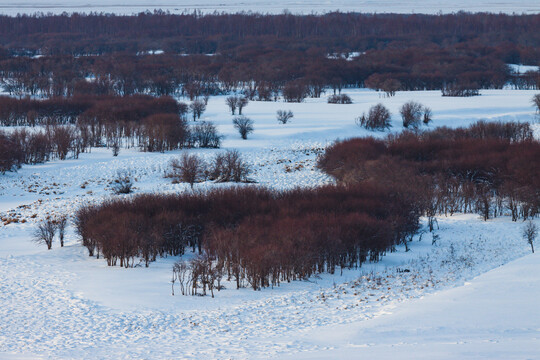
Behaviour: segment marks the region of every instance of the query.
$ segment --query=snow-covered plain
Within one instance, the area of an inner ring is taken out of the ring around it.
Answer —
[[[52,214],[71,214],[82,204],[97,202],[112,196],[109,187],[118,170],[129,170],[135,179],[135,193],[189,191],[185,184],[173,184],[163,177],[169,160],[181,151],[158,154],[124,150],[115,159],[107,149],[94,149],[77,160],[57,161],[27,167],[0,177],[0,252],[0,358],[131,358],[158,359],[182,358],[203,359],[289,358],[354,358],[369,355],[376,358],[390,358],[397,351],[405,357],[459,358],[464,357],[534,358],[540,345],[537,309],[539,258],[535,255],[510,263],[528,254],[530,249],[520,234],[523,224],[503,217],[483,222],[475,214],[439,218],[438,241],[433,245],[430,233],[415,238],[408,253],[399,248],[378,263],[332,275],[328,274],[256,292],[249,289],[236,290],[231,283],[214,298],[171,296],[170,271],[175,258],[160,259],[146,268],[124,269],[107,267],[105,261],[90,258],[69,228],[66,247],[48,251],[30,240],[37,220]],[[252,102],[243,110],[255,123],[255,132],[244,142],[233,128],[224,97],[212,97],[203,118],[216,123],[225,136],[223,147],[239,149],[254,170],[253,179],[262,185],[278,189],[326,184],[332,181],[314,167],[318,154],[336,139],[368,135],[383,136],[387,133],[360,130],[353,120],[377,101],[386,104],[393,114],[393,131],[401,130],[397,108],[410,99],[433,108],[434,126],[462,126],[481,119],[492,121],[538,121],[530,101],[535,91],[499,90],[482,91],[478,98],[442,98],[440,92],[398,92],[395,97],[387,98],[368,90],[345,89],[354,101],[351,105],[326,104],[326,99],[307,99],[304,103]],[[277,109],[292,110],[295,116],[288,125],[277,124],[275,113]],[[221,150],[188,150],[209,159]],[[199,190],[219,185],[204,182],[195,186]]]
[[[223,12],[241,12],[282,13],[286,8],[289,12],[306,14],[317,13],[324,13],[332,11],[376,13],[422,13],[435,14],[440,12],[445,13],[452,13],[457,11],[529,14],[540,13],[540,5],[538,1],[528,0],[507,0],[503,1],[489,0],[477,0],[473,1],[459,0],[450,2],[441,0],[381,0],[377,1],[369,0],[339,0],[335,1],[321,0],[280,0],[276,1],[256,0],[208,0],[204,1],[186,0],[160,0],[156,1],[144,0],[115,0],[111,1],[99,0],[92,1],[82,0],[33,0],[29,1],[5,0],[0,0],[0,13],[9,15],[41,13],[101,12],[121,14],[130,14],[159,9],[173,13],[196,10],[204,13]]]

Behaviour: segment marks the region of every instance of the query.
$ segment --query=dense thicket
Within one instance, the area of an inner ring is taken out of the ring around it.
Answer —
[[[540,64],[540,15],[469,14],[421,15],[333,13],[324,15],[198,14],[173,15],[157,13],[134,16],[94,15],[71,15],[0,17],[0,72],[6,89],[13,94],[39,94],[47,96],[82,94],[111,94],[126,95],[149,92],[158,96],[179,92],[190,96],[242,89],[250,99],[273,100],[280,91],[287,101],[300,101],[307,96],[318,97],[325,88],[340,90],[346,86],[366,86],[387,91],[422,89],[500,88],[509,81],[519,88],[538,88],[540,77],[537,71],[513,77],[505,63]],[[353,52],[361,55],[349,61],[344,57]],[[40,58],[30,58],[36,55],[46,55]]]
[[[353,139],[338,143],[329,148],[319,160],[319,167],[342,183],[347,184],[362,183],[366,181],[387,182],[389,177],[400,177],[402,182],[410,184],[420,177],[424,179],[425,193],[429,199],[426,215],[432,216],[437,213],[478,212],[486,219],[508,212],[514,221],[521,217],[525,219],[539,215],[540,209],[540,143],[535,140],[528,124],[479,122],[463,129],[438,128],[432,131],[420,133],[406,132],[379,140],[371,138]]]
[[[19,99],[4,96],[0,96],[0,126],[29,126],[34,128],[29,129],[25,128],[1,133],[0,156],[0,172],[16,169],[22,164],[32,164],[44,162],[54,158],[64,159],[70,156],[75,157],[93,147],[106,146],[113,149],[113,155],[117,155],[121,147],[137,147],[142,151],[161,152],[188,147],[220,147],[221,137],[212,123],[202,122],[189,126],[186,119],[187,106],[183,103],[179,103],[170,97],[155,97],[144,95],[122,96],[94,96],[56,97],[51,99],[37,100],[27,98]]]
[[[406,241],[416,232],[422,208],[414,198],[388,186],[365,184],[361,186],[328,186],[316,189],[300,189],[278,193],[259,188],[250,187],[215,190],[205,193],[193,193],[174,195],[143,195],[129,199],[112,200],[96,206],[80,208],[76,217],[77,230],[90,254],[105,257],[109,265],[133,266],[136,258],[142,258],[147,265],[158,256],[183,254],[187,246],[212,258],[212,266],[220,266],[229,279],[234,279],[239,287],[246,283],[255,289],[265,287],[327,271],[334,272],[337,266],[342,268],[359,266],[368,259],[375,260],[399,242]]]

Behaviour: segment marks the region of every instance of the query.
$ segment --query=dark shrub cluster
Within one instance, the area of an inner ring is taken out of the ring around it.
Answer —
[[[335,94],[330,96],[329,95],[327,102],[333,104],[352,104],[352,100],[351,99],[348,95],[344,94]]]
[[[372,183],[361,186],[328,186],[316,189],[300,189],[284,192],[274,192],[260,188],[249,187],[215,190],[204,193],[187,193],[175,195],[141,195],[130,199],[110,200],[96,206],[80,208],[76,216],[77,231],[91,255],[104,256],[109,265],[134,266],[139,258],[146,264],[160,256],[182,254],[188,246],[213,260],[202,261],[196,266],[204,266],[199,271],[216,271],[215,266],[229,280],[234,280],[238,287],[248,285],[254,289],[277,285],[281,282],[304,278],[318,273],[359,266],[367,260],[376,260],[395,245],[408,239],[417,231],[421,207],[412,196],[407,196],[400,190]]]
[[[417,130],[423,122],[427,126],[432,120],[432,112],[430,108],[426,107],[419,103],[414,101],[410,101],[402,105],[400,109],[400,113],[402,118],[403,123],[403,127],[412,129]]]
[[[169,170],[165,177],[173,178],[173,182],[184,182],[190,184],[191,188],[196,183],[208,180],[219,182],[241,182],[245,183],[252,182],[249,178],[251,171],[250,166],[241,158],[240,153],[236,150],[230,150],[216,155],[210,165],[198,156],[185,153],[179,158],[172,159],[169,164]]]
[[[537,216],[540,210],[540,182],[538,160],[540,153],[540,143],[533,138],[529,124],[509,123],[493,123],[479,122],[467,128],[454,129],[438,128],[432,131],[421,133],[404,132],[398,135],[390,135],[384,140],[377,140],[372,138],[354,139],[338,143],[328,149],[319,160],[319,167],[342,183],[348,184],[369,181],[384,182],[397,176],[408,186],[414,187],[420,184],[423,188],[422,195],[427,200],[427,216],[433,216],[437,213],[478,212],[486,219],[509,212],[515,222],[520,217],[524,219]]]
[[[48,127],[44,130],[38,130],[30,131],[23,128],[10,132],[4,132],[0,131],[0,172],[3,172],[15,170],[23,164],[34,164],[41,163],[54,159],[65,159],[68,157],[72,157],[76,158],[84,149],[79,137],[79,133],[70,126],[57,126],[53,127]]]

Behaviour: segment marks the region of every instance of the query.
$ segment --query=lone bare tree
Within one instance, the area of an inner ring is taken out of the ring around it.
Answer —
[[[206,110],[206,106],[204,102],[205,101],[198,100],[194,100],[189,106],[191,111],[193,115],[193,120],[195,121],[201,117],[202,113]]]
[[[57,226],[53,219],[47,219],[39,224],[34,234],[34,240],[36,243],[45,244],[48,250],[52,249],[52,244],[56,230]]]
[[[228,105],[232,115],[235,115],[237,106],[238,97],[236,96],[228,96],[226,99],[226,104]]]
[[[293,113],[290,109],[289,111],[283,110],[278,110],[277,113],[277,120],[282,124],[286,124],[289,120],[293,118]]]
[[[236,104],[238,108],[238,111],[239,115],[242,115],[242,111],[245,106],[247,106],[247,105],[249,101],[247,97],[241,96],[243,97],[238,97],[237,100]]]
[[[540,113],[540,94],[535,94],[532,99],[532,103],[534,104],[536,108],[536,112],[539,113]]]
[[[203,180],[204,176],[204,172],[205,166],[204,161],[196,155],[191,155],[184,152],[180,158],[181,159],[172,159],[170,163],[171,169],[172,167],[172,172],[169,176],[174,178],[175,181],[180,182],[184,182],[188,183],[193,190],[194,183],[198,182]]]
[[[538,229],[536,225],[531,221],[530,221],[524,226],[522,234],[524,239],[529,243],[531,247],[532,253],[534,253],[534,246],[533,244],[538,234]]]
[[[233,119],[233,123],[234,127],[238,130],[243,140],[247,139],[247,135],[253,132],[254,128],[253,126],[254,122],[251,119],[244,116],[238,116]]]
[[[67,217],[64,215],[63,215],[56,219],[56,225],[58,229],[59,234],[59,238],[61,247],[65,246],[64,245],[65,230],[67,225]]]

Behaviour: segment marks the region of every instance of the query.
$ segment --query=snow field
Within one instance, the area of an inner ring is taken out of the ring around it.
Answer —
[[[401,333],[372,325],[376,321],[389,321],[404,307],[422,308],[425,300],[445,298],[446,289],[460,286],[481,274],[528,254],[530,248],[521,237],[522,222],[512,223],[508,216],[484,222],[475,215],[439,216],[438,242],[433,246],[431,233],[416,237],[406,253],[402,247],[384,257],[381,262],[334,274],[327,274],[261,291],[246,289],[236,290],[233,284],[225,283],[226,289],[216,293],[216,298],[171,295],[171,267],[176,258],[159,259],[147,268],[124,269],[107,267],[104,260],[89,257],[69,227],[64,249],[55,244],[50,252],[30,239],[36,221],[54,214],[72,215],[80,205],[100,202],[111,196],[110,185],[119,170],[129,170],[135,181],[135,193],[189,191],[187,184],[173,184],[163,177],[169,160],[182,151],[157,154],[122,149],[117,159],[107,149],[93,149],[76,160],[55,161],[40,165],[24,166],[19,172],[0,175],[0,276],[0,358],[142,358],[231,359],[296,357],[307,351],[305,357],[318,356],[325,358],[353,357],[360,346],[380,344],[375,353],[389,344],[400,344]],[[368,135],[383,136],[387,133],[366,131],[354,126],[354,118],[380,101],[393,112],[393,131],[401,130],[398,108],[407,101],[414,100],[432,108],[435,126],[464,126],[480,119],[508,121],[537,121],[530,101],[535,91],[496,90],[482,91],[482,96],[471,98],[442,98],[439,92],[398,92],[394,98],[383,98],[374,91],[346,89],[354,103],[350,105],[326,104],[326,98],[308,100],[300,104],[250,102],[243,112],[255,121],[255,131],[245,142],[234,129],[223,97],[211,97],[203,120],[214,121],[225,138],[221,150],[188,150],[209,160],[219,151],[236,148],[253,168],[253,178],[258,184],[277,189],[322,185],[333,181],[315,168],[317,155],[336,139]],[[441,349],[442,337],[430,337],[420,323],[418,338],[407,324],[410,319],[406,310],[395,321],[397,328],[408,332],[404,347],[416,352],[425,340],[434,339],[434,350]],[[449,345],[470,336],[478,342],[485,336],[466,326],[467,335],[460,334],[459,324],[443,333]],[[507,350],[525,340],[515,328],[514,335],[505,339],[500,331],[496,337]],[[274,117],[277,109],[292,110],[295,116],[289,124],[279,125]],[[436,319],[441,327],[457,315],[435,313]],[[228,184],[207,183],[195,184],[196,191]],[[343,325],[345,330],[331,337],[332,326]],[[363,337],[371,325],[380,336]],[[473,345],[466,348],[472,353],[485,347]],[[462,301],[475,300],[474,294],[464,294]],[[432,313],[438,309],[433,305],[425,309]],[[504,280],[508,282],[514,276],[511,272]],[[534,329],[524,329],[527,337]]]

